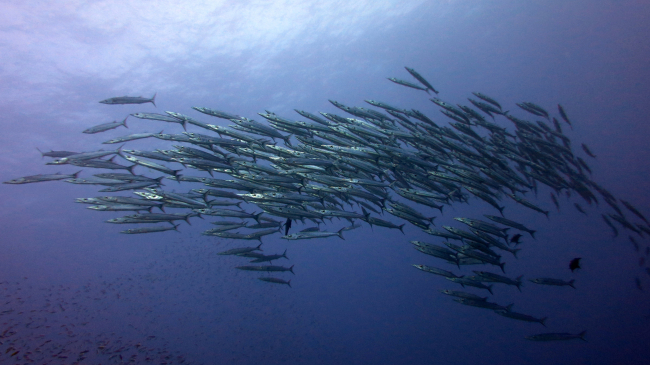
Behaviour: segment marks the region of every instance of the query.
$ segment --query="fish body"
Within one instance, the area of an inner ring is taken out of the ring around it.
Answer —
[[[161,232],[165,231],[174,230],[178,231],[177,229],[178,225],[173,225],[173,227],[164,226],[152,227],[145,227],[133,229],[127,229],[129,230],[122,231],[119,233],[132,234],[139,234],[148,233]]]
[[[291,267],[287,268],[288,267],[270,265],[264,266],[255,266],[249,265],[251,266],[239,266],[234,268],[246,271],[256,271],[277,272],[282,272],[289,271],[293,274],[295,274],[293,271],[293,264]]]
[[[128,97],[130,96],[115,97],[107,99],[100,101],[100,103],[112,105],[110,104],[140,104],[147,103],[151,102],[155,107],[155,101],[156,93],[151,99],[140,97]]]
[[[542,285],[561,286],[569,286],[575,289],[575,286],[573,285],[575,281],[574,279],[568,281],[560,280],[562,279],[546,278],[537,278],[535,279],[530,279],[531,282]]]
[[[258,246],[252,247],[245,247],[235,248],[224,251],[218,253],[218,255],[237,255],[251,252],[256,251],[262,251],[261,247],[262,243],[261,242]]]
[[[267,282],[281,284],[285,284],[291,287],[290,282],[292,281],[290,280],[286,281],[282,279],[278,278],[270,277],[260,277],[257,279],[263,281]]]
[[[408,72],[428,89],[432,91],[437,94],[440,93],[435,89],[434,89],[432,85],[423,77],[416,71],[412,68],[406,67],[405,68]]]
[[[515,228],[515,229],[527,232],[534,238],[534,234],[536,231],[527,228],[523,225],[517,222],[501,217],[490,215],[483,215],[487,218],[495,222]]]
[[[507,306],[503,306],[495,303],[489,302],[486,300],[476,300],[464,298],[458,298],[453,300],[464,305],[472,306],[497,311],[497,310],[509,312],[513,304]]]
[[[445,277],[460,277],[449,271],[429,266],[425,265],[420,265],[414,264],[411,266],[413,266],[417,268],[422,271],[438,275]]]
[[[44,152],[40,151],[41,150],[37,148],[37,149],[42,156],[43,157],[61,158],[68,157],[79,153],[76,152],[66,151],[56,151],[52,150],[48,152]]]
[[[545,214],[548,218],[549,211],[544,210],[540,208],[528,201],[520,197],[513,194],[506,194],[509,196],[518,203],[524,206],[536,211]]]
[[[492,294],[493,294],[492,289],[492,285],[487,286],[482,283],[482,282],[462,277],[453,278],[447,277],[446,278],[446,279],[459,284],[464,287],[466,286],[470,286],[478,288],[487,290]]]
[[[494,311],[500,315],[505,317],[522,321],[539,323],[546,327],[545,322],[547,318],[548,317],[540,318],[536,318],[532,316],[520,313],[510,311],[508,310],[498,309]]]
[[[118,127],[123,125],[124,127],[128,128],[126,124],[127,117],[121,122],[113,122],[101,124],[87,129],[82,132],[88,134],[93,134],[117,128]]]
[[[502,108],[500,104],[497,101],[490,97],[484,94],[477,92],[472,92],[475,96],[495,106],[500,110],[502,110]]]
[[[562,118],[571,128],[572,130],[572,125],[563,107],[559,104],[558,105],[558,110]]]
[[[27,176],[15,179],[9,180],[2,183],[4,184],[22,184],[40,182],[61,180],[68,179],[77,179],[78,175],[81,171],[75,173],[70,175],[59,174],[61,173],[53,174],[43,174]]]
[[[286,248],[283,254],[265,255],[262,256],[251,261],[251,263],[269,262],[270,261],[276,260],[282,258],[289,259],[286,255]]]
[[[300,232],[289,235],[283,236],[279,238],[290,240],[312,239],[317,238],[325,238],[333,236],[338,236],[342,239],[344,239],[342,233],[344,229],[343,228],[336,232],[317,231],[309,232]]]
[[[563,333],[544,333],[535,335],[527,336],[524,338],[533,341],[560,341],[576,339],[580,339],[586,341],[584,337],[587,331],[583,331],[577,334]]]
[[[134,140],[148,138],[152,137],[157,133],[135,133],[137,134],[133,134],[126,136],[117,137],[113,139],[103,142],[101,143],[106,144],[110,144],[121,143]]]
[[[441,293],[451,296],[466,299],[477,301],[483,301],[487,300],[487,297],[481,297],[477,295],[460,291],[448,290],[441,290]]]
[[[515,286],[521,291],[521,284],[522,284],[521,280],[523,275],[518,277],[514,280],[504,276],[488,272],[482,271],[472,271],[478,275],[482,282],[492,282],[503,283],[503,284]]]

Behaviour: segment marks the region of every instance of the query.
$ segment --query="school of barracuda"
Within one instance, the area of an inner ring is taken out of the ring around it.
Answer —
[[[505,111],[498,101],[475,91],[468,105],[453,105],[436,97],[431,98],[448,123],[436,122],[418,110],[403,109],[381,101],[365,100],[374,109],[348,106],[329,100],[347,116],[321,112],[319,116],[299,109],[295,111],[306,120],[292,120],[269,111],[259,114],[267,123],[204,107],[192,108],[205,115],[233,122],[229,127],[206,123],[176,112],[130,114],[136,118],[180,124],[185,131],[179,134],[139,133],[108,140],[105,145],[152,137],[176,143],[173,150],[146,151],[121,148],[88,152],[53,151],[41,153],[54,159],[48,165],[70,164],[79,167],[127,171],[95,174],[91,177],[57,174],[28,176],[5,182],[13,184],[60,180],[77,184],[93,184],[107,186],[99,192],[133,191],[138,197],[119,195],[78,198],[76,202],[90,204],[89,210],[136,212],[106,221],[115,224],[148,224],[140,228],[126,229],[120,233],[137,234],[177,230],[176,221],[208,216],[240,219],[211,222],[216,226],[202,234],[235,240],[257,240],[261,244],[231,249],[220,253],[252,259],[251,263],[270,263],[288,258],[286,249],[282,254],[262,255],[262,237],[278,233],[288,241],[343,236],[344,231],[361,227],[360,222],[402,231],[406,223],[413,225],[432,236],[432,242],[410,241],[416,250],[459,268],[466,265],[497,267],[501,274],[476,269],[471,277],[433,266],[417,264],[413,267],[461,285],[485,290],[491,294],[494,284],[512,285],[521,291],[522,277],[506,277],[504,256],[516,258],[522,233],[508,235],[510,229],[534,236],[536,231],[507,217],[502,201],[507,198],[548,217],[550,213],[523,197],[532,190],[536,196],[539,183],[551,188],[550,198],[559,211],[559,196],[575,193],[589,206],[603,200],[612,212],[600,215],[616,237],[623,228],[639,254],[639,265],[650,275],[645,259],[650,253],[650,246],[643,249],[634,237],[650,233],[650,226],[644,215],[627,201],[620,200],[590,179],[591,169],[584,159],[575,155],[569,138],[561,130],[572,125],[562,105],[557,106],[560,120],[532,101],[517,103],[518,113]],[[430,211],[442,213],[446,205],[469,202],[476,198],[494,207],[495,212],[478,218],[455,217],[461,228],[444,225],[437,229]],[[544,324],[546,319],[512,311],[512,306],[487,301],[487,297],[456,290],[442,290],[460,304],[488,309],[507,318]],[[420,84],[389,77],[394,83],[436,95],[438,91],[415,70],[405,68]],[[161,189],[163,178],[184,182],[201,183],[206,187],[181,193]],[[544,333],[525,337],[537,341],[584,339],[584,333]],[[120,97],[100,101],[105,104],[155,104],[155,94],[152,98]],[[263,272],[294,272],[292,267],[269,265],[243,265],[236,269]],[[335,218],[348,220],[351,224],[333,233],[319,229],[321,222]],[[574,286],[574,280],[545,277],[527,280],[538,285]],[[103,123],[82,132],[91,134],[126,126],[128,116],[121,122]],[[289,234],[292,221],[312,221],[316,226]],[[167,174],[154,179],[134,173],[139,166]],[[265,276],[258,280],[291,286],[290,280]],[[203,176],[187,175],[184,169],[166,166],[160,162],[192,168]],[[597,157],[585,144],[580,145],[587,158]],[[200,128],[209,134],[186,131],[189,124]],[[253,212],[240,208],[243,202],[258,207]],[[116,155],[133,164],[125,165],[116,162]],[[587,215],[584,207],[575,201],[574,208]],[[186,212],[167,213],[166,208],[179,208]],[[571,264],[571,271],[580,266],[578,257]],[[215,178],[215,173],[228,175],[234,179]],[[641,290],[641,280],[636,276],[636,287]],[[378,218],[385,212],[394,219]],[[509,127],[496,123],[498,118]]]

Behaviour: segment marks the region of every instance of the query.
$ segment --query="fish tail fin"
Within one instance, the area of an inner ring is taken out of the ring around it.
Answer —
[[[546,321],[548,317],[544,317],[540,319],[539,322],[540,323],[545,327],[546,327],[545,321]]]
[[[504,262],[502,263],[499,264],[499,265],[503,273],[505,273],[505,271],[504,267],[506,263]]]
[[[587,342],[587,341],[584,337],[586,333],[586,330],[578,334],[579,338],[584,341]]]
[[[573,285],[575,281],[575,279],[573,279],[569,281],[568,284],[570,286],[575,289],[576,289],[574,285]]]
[[[259,213],[253,215],[253,217],[259,224],[260,222],[259,220],[260,216],[264,213],[263,211]]]
[[[156,92],[152,98],[151,98],[150,102],[156,107],[157,107],[155,103],[155,98],[157,94]]]
[[[282,256],[283,257],[287,259],[289,259],[286,255],[287,250],[286,248]]]
[[[183,176],[182,175],[178,173],[184,170],[180,169],[178,170],[171,170],[173,171],[173,175],[175,176],[179,176],[179,175]],[[180,181],[179,182],[180,184]]]
[[[443,213],[443,208],[444,206],[442,205],[440,205],[436,208],[440,210],[441,216]]]
[[[521,287],[522,283],[521,279],[523,278],[523,275],[520,275],[520,276],[516,278],[516,283],[517,281],[516,285],[517,289],[521,292]]]
[[[403,230],[404,225],[405,227],[405,222],[404,224],[398,226],[399,230],[404,234],[405,234]]]
[[[535,239],[534,234],[536,231],[537,230],[530,230],[529,232],[531,236],[531,237]]]
[[[158,207],[161,211],[165,213],[164,206],[164,204],[162,204],[159,206]]]
[[[136,175],[133,170],[134,170],[134,168],[139,164],[134,164],[127,168],[127,169],[132,175]]]
[[[128,114],[127,116],[123,121],[121,124],[124,125],[127,129],[128,127],[126,123],[126,121],[128,117]]]
[[[340,238],[344,240],[345,240],[345,239],[342,234],[343,231],[345,227],[343,228],[341,228],[337,233]]]
[[[516,258],[518,258],[517,253],[518,252],[522,249],[515,249],[511,251],[515,257]]]
[[[510,304],[505,307],[506,311],[510,312],[512,307],[513,307],[514,303],[512,303]]]
[[[501,207],[496,208],[501,212],[499,213],[503,216],[501,217],[504,217],[503,210],[504,208],[505,210],[505,206]]]
[[[543,211],[543,214],[545,214],[548,220],[549,218],[550,220],[549,215],[549,211]]]
[[[77,171],[77,172],[73,174],[73,178],[77,179],[75,178],[77,178],[79,173],[83,171],[84,170],[81,170]]]
[[[291,280],[291,279],[287,281],[287,285],[291,288],[291,283],[290,285]]]
[[[261,247],[263,243],[260,243],[257,247],[256,245],[256,250],[264,251],[261,249]]]
[[[292,265],[289,269],[290,272],[295,275],[294,271],[293,270],[294,265]]]
[[[40,154],[41,152],[42,158],[44,157],[44,153],[37,147],[36,148],[39,152]]]
[[[370,212],[369,214],[363,206],[362,208],[362,212],[366,219],[368,219],[370,215]]]
[[[152,213],[153,206],[148,207],[150,208],[144,209],[150,213]]]
[[[184,131],[187,131],[186,126],[187,128],[187,122],[186,120],[182,120],[184,121],[180,124],[183,126]]]
[[[488,286],[487,285],[487,289],[490,293],[491,294],[493,295],[493,291],[492,290],[493,284]]]
[[[177,229],[180,224],[176,224],[175,226],[174,224],[174,230],[178,232],[179,232],[178,229]]]

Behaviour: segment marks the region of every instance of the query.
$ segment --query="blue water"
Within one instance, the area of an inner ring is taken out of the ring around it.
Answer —
[[[414,250],[408,240],[439,241],[408,224],[402,232],[366,225],[339,238],[286,242],[276,235],[265,238],[264,254],[286,252],[297,275],[283,274],[293,287],[260,282],[255,274],[232,269],[246,260],[215,254],[243,243],[199,235],[211,225],[198,219],[180,225],[179,232],[132,236],[117,233],[124,228],[102,222],[121,214],[89,211],[74,198],[98,196],[97,187],[52,182],[26,185],[1,185],[0,294],[0,363],[27,363],[43,341],[50,363],[71,363],[89,349],[81,363],[108,363],[153,361],[174,363],[293,364],[647,364],[650,360],[650,277],[639,262],[649,241],[637,237],[642,252],[636,252],[623,229],[616,240],[599,215],[609,211],[604,204],[589,207],[575,196],[560,198],[561,210],[556,212],[546,187],[526,197],[551,213],[549,218],[508,202],[505,215],[537,230],[536,241],[525,235],[518,260],[505,253],[507,276],[575,278],[577,289],[524,284],[521,294],[515,288],[496,285],[492,301],[547,320],[547,326],[506,319],[487,310],[459,305],[438,290],[463,288],[413,268],[411,264],[426,264],[456,270]],[[255,2],[226,1],[221,4],[98,3],[81,1],[64,6],[48,1],[34,5],[7,2],[0,5],[0,103],[3,131],[0,135],[0,181],[41,173],[76,172],[75,166],[47,166],[36,149],[86,151],[112,147],[101,142],[120,135],[141,132],[181,133],[180,125],[129,118],[128,127],[93,135],[80,134],[87,127],[124,118],[128,113],[176,111],[208,123],[229,124],[191,110],[192,106],[204,106],[262,121],[256,113],[268,110],[290,119],[301,119],[292,109],[340,113],[327,99],[365,108],[364,99],[380,100],[399,107],[419,109],[443,124],[444,118],[423,92],[392,84],[386,77],[411,80],[403,66],[413,67],[432,83],[446,102],[465,103],[473,90],[488,94],[513,111],[517,102],[532,101],[554,112],[560,102],[573,121],[573,131],[562,125],[576,152],[591,164],[593,180],[650,216],[648,145],[650,26],[650,5],[633,1],[466,2],[462,1],[412,2]],[[495,209],[474,199],[467,205],[457,204],[435,220],[439,228],[454,218],[496,214]],[[526,341],[523,336],[546,332],[583,332],[588,340],[546,343]],[[97,101],[120,95],[154,95],[157,105],[102,105]],[[127,143],[126,148],[170,148],[173,143],[146,140]],[[572,274],[567,265],[573,257],[582,257],[582,268]],[[181,191],[201,186],[169,182],[165,188]],[[578,147],[586,142],[598,158],[589,160]],[[587,217],[574,210],[574,201],[586,206]],[[334,220],[327,230],[337,230],[348,223]],[[138,167],[138,171],[154,177],[160,175]],[[470,276],[472,267],[459,271]]]

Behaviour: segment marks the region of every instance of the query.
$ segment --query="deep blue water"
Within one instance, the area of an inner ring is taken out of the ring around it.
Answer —
[[[575,278],[576,289],[524,284],[521,293],[512,287],[496,286],[492,301],[538,317],[548,317],[547,326],[506,319],[486,310],[459,305],[438,291],[461,288],[439,277],[414,269],[411,264],[427,264],[458,271],[414,250],[409,240],[440,241],[407,224],[404,232],[365,225],[338,238],[287,242],[274,235],[265,239],[264,253],[287,252],[296,275],[283,274],[292,287],[259,282],[256,274],[232,269],[246,263],[240,258],[215,254],[243,243],[200,235],[210,224],[195,218],[176,232],[147,235],[120,235],[122,228],[102,222],[120,213],[91,212],[73,199],[98,195],[96,187],[52,182],[22,185],[1,185],[0,297],[0,363],[27,363],[41,343],[53,363],[70,363],[88,349],[86,363],[117,363],[135,354],[134,361],[211,363],[398,364],[647,364],[650,354],[650,277],[640,263],[649,240],[637,237],[641,252],[636,252],[624,230],[616,240],[600,217],[607,206],[587,206],[587,217],[574,209],[575,196],[560,199],[559,213],[551,203],[547,186],[526,197],[551,213],[549,218],[507,201],[505,215],[537,230],[536,241],[525,235],[518,260],[505,254],[507,276]],[[513,111],[517,102],[532,101],[553,111],[562,103],[573,123],[573,131],[563,126],[577,153],[586,158],[578,146],[585,142],[598,157],[589,161],[593,180],[650,216],[648,124],[650,6],[639,1],[445,2],[313,2],[225,2],[219,5],[179,3],[127,5],[78,1],[65,6],[44,2],[33,8],[19,2],[0,4],[0,104],[3,132],[0,136],[0,181],[42,173],[73,173],[75,166],[47,167],[36,149],[90,151],[107,147],[100,142],[121,135],[139,132],[181,133],[181,126],[129,118],[128,127],[93,135],[80,134],[90,126],[123,118],[127,113],[176,111],[209,123],[229,124],[190,109],[202,105],[262,121],[256,113],[268,110],[290,119],[301,119],[292,109],[340,113],[327,99],[365,108],[364,98],[421,110],[441,124],[445,119],[424,93],[393,84],[385,77],[410,78],[403,66],[413,67],[436,86],[443,100],[463,104],[473,91],[485,92]],[[488,205],[473,199],[469,205],[456,204],[435,220],[439,228],[454,218],[497,213]],[[526,341],[523,336],[545,332],[583,332],[588,340],[545,343]],[[157,104],[107,106],[97,101],[119,95],[154,95]],[[147,140],[129,142],[126,148],[171,148],[172,142]],[[573,257],[582,257],[582,269],[572,274],[567,265]],[[166,183],[169,189],[200,188],[197,184]],[[335,220],[327,228],[335,231],[349,223]],[[159,176],[140,167],[140,173]],[[459,272],[471,275],[471,266]]]

